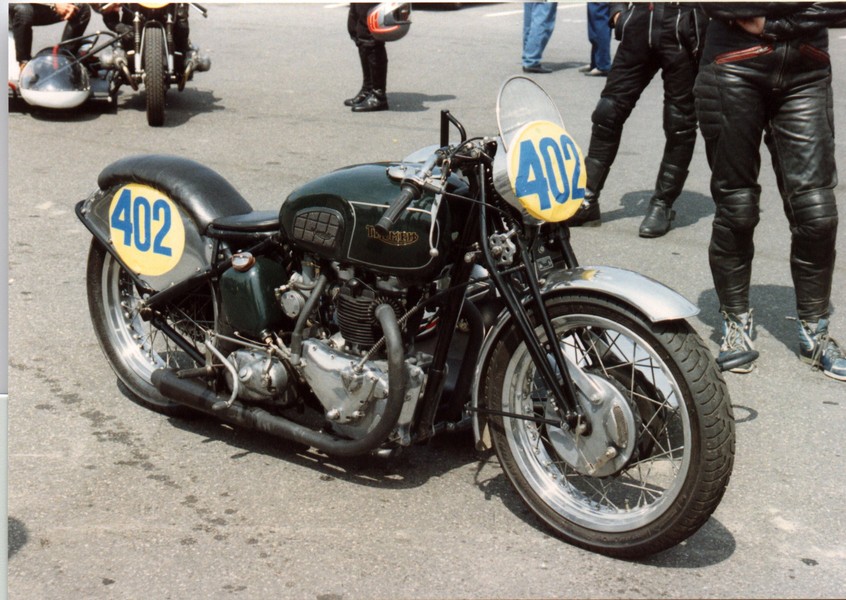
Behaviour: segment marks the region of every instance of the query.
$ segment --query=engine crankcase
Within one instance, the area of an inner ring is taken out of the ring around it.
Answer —
[[[238,373],[239,385],[239,397],[250,400],[259,401],[272,399],[280,397],[288,387],[288,374],[283,364],[277,359],[269,356],[265,353],[252,350],[239,350],[230,354],[229,360],[235,367]],[[233,376],[227,370],[227,382],[231,390],[233,386]]]
[[[367,361],[357,370],[360,359],[353,355],[337,351],[323,341],[311,339],[303,342],[302,360],[298,369],[323,407],[327,418],[337,432],[356,438],[363,436],[376,424],[383,413],[387,400],[389,385],[387,361],[379,360]],[[411,419],[424,382],[423,372],[418,366],[405,362],[406,391],[403,410],[398,423],[401,432]]]

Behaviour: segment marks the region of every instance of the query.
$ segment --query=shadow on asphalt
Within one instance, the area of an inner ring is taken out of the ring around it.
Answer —
[[[165,98],[165,115],[163,128],[177,127],[186,123],[192,118],[201,114],[209,113],[224,110],[225,106],[220,104],[221,98],[215,96],[213,91],[193,88],[189,85],[180,93],[174,88],[169,90]],[[120,89],[117,112],[130,110],[140,113],[140,116],[146,124],[146,97],[143,89],[136,92],[127,87]]]
[[[13,517],[8,517],[8,557],[11,557],[27,544],[29,540],[29,534],[25,525],[19,520]]]
[[[726,560],[734,553],[736,545],[735,537],[712,516],[701,529],[688,539],[675,547],[650,557],[635,561],[623,560],[621,562],[633,562],[668,568],[696,568],[713,565]],[[506,477],[499,469],[496,456],[492,453],[480,460],[476,476],[476,484],[485,495],[486,501],[496,496],[509,511],[529,526],[542,533],[554,537],[550,530],[535,516],[511,486]],[[485,464],[491,462],[496,463],[497,474],[487,479],[480,479],[480,474]]]
[[[405,448],[398,454],[388,457],[367,455],[358,457],[330,457],[299,443],[254,430],[229,426],[221,423],[212,417],[200,414],[197,419],[184,419],[170,418],[169,422],[175,427],[211,441],[223,442],[232,448],[231,460],[237,460],[251,454],[258,454],[315,470],[324,477],[364,486],[388,489],[409,489],[419,487],[432,478],[439,477],[450,471],[479,461],[481,455],[475,450],[472,431],[467,430],[440,434],[427,443]]]
[[[568,61],[562,62],[552,62],[544,60],[542,64],[550,69],[553,73],[567,70],[576,69],[585,65],[585,62]],[[527,73],[527,76],[536,80],[537,83],[542,84],[546,74]],[[604,82],[604,78],[596,77],[596,79],[600,79]],[[594,79],[594,77],[586,77],[586,79]],[[522,74],[522,69],[519,70]]]
[[[121,89],[117,101],[117,107],[104,100],[90,100],[73,109],[49,109],[31,106],[19,98],[9,99],[9,112],[27,114],[38,120],[60,122],[84,122],[96,120],[104,116],[113,116],[124,111],[140,112],[139,117],[146,124],[146,97],[143,88],[136,93],[128,87]],[[166,99],[164,128],[181,126],[197,115],[223,110],[225,107],[219,104],[221,99],[208,90],[199,90],[188,87],[181,93],[174,88],[167,92]]]
[[[36,120],[68,123],[93,121],[103,115],[114,114],[114,106],[104,100],[90,100],[78,107],[71,109],[51,109],[29,105],[21,98],[9,98],[9,114],[26,114]]]
[[[694,192],[683,192],[675,202],[673,207],[676,212],[676,216],[672,224],[673,229],[678,229],[693,225],[702,219],[713,220],[714,206],[712,199],[708,196]],[[629,218],[642,218],[645,214],[654,190],[631,191],[623,195],[617,207],[613,207],[613,201],[605,201],[601,197],[600,202],[603,222]]]
[[[680,544],[665,551],[643,560],[634,562],[652,566],[675,569],[693,569],[715,565],[729,559],[734,553],[736,549],[736,541],[733,535],[716,519],[712,516],[695,534]]]
[[[390,110],[394,112],[422,112],[430,110],[428,104],[446,102],[455,100],[456,96],[449,94],[432,95],[413,92],[388,92],[388,99]]]

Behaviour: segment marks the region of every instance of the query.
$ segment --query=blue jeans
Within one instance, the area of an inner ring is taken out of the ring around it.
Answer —
[[[611,36],[609,6],[609,2],[587,2],[588,30],[588,39],[591,44],[591,53],[590,66],[605,72],[610,71],[612,62],[610,50]]]
[[[523,45],[522,63],[523,67],[531,67],[539,64],[544,50],[554,30],[557,8],[557,2],[526,2],[524,6]]]

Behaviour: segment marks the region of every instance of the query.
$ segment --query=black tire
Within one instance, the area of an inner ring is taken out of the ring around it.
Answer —
[[[167,67],[167,58],[165,50],[164,39],[162,30],[156,27],[150,27],[145,30],[144,37],[144,52],[143,56],[144,82],[146,97],[146,110],[148,125],[156,127],[162,126],[164,122]]]
[[[90,247],[87,268],[87,290],[89,309],[95,333],[101,348],[115,373],[131,394],[132,399],[147,408],[169,416],[184,417],[196,414],[192,409],[164,398],[151,383],[151,373],[159,367],[192,368],[201,366],[149,322],[140,317],[136,308],[142,298],[119,262],[95,240]],[[190,340],[202,356],[202,329],[214,327],[215,303],[210,285],[182,298],[164,312],[165,321],[186,339]]]
[[[724,494],[733,466],[735,437],[733,417],[727,387],[703,341],[684,320],[654,324],[621,302],[587,296],[574,296],[549,300],[547,307],[563,350],[618,406],[603,420],[614,424],[608,427],[598,415],[605,401],[590,401],[579,393],[580,403],[593,413],[593,431],[585,437],[536,421],[497,416],[489,418],[493,444],[507,478],[534,513],[562,539],[580,547],[619,558],[641,558],[674,546],[689,537],[707,521]],[[513,328],[502,336],[485,368],[481,398],[488,409],[555,420],[549,397],[521,339]],[[619,440],[628,444],[615,446],[616,456],[602,466],[601,450]]]

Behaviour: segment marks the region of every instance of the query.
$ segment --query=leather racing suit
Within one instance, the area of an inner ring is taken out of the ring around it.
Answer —
[[[822,5],[806,3],[757,2],[753,3],[702,3],[702,8],[711,18],[695,89],[697,113],[712,173],[711,192],[716,205],[709,250],[709,260],[721,311],[737,315],[748,311],[754,229],[758,223],[761,186],[757,183],[761,162],[759,146],[762,134],[769,150],[791,235],[790,262],[799,319],[812,322],[828,316],[835,257],[835,245],[838,217],[833,190],[837,183],[834,149],[834,122],[827,26],[846,25],[846,7],[843,2]],[[764,32],[758,36],[748,33],[733,21],[740,18],[766,16]]]
[[[388,59],[385,42],[374,39],[367,25],[367,16],[369,11],[379,3],[354,3],[350,3],[347,26],[348,33],[357,47],[363,75],[362,92],[369,92],[375,89],[384,92],[386,87],[388,64]]]
[[[586,164],[588,197],[598,198],[619,148],[623,126],[642,93],[660,68],[662,72],[664,91],[663,125],[666,141],[656,183],[655,197],[661,200],[668,210],[682,191],[695,145],[697,125],[692,92],[706,19],[695,5],[680,3],[651,3],[612,3],[610,13],[612,20],[616,13],[620,13],[615,26],[615,38],[620,40],[606,84],[592,116],[592,131]]]

